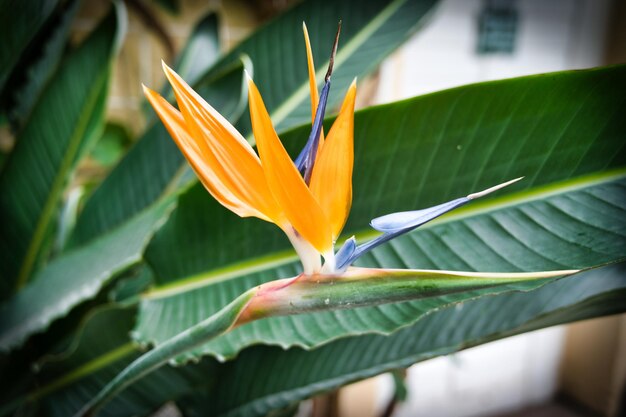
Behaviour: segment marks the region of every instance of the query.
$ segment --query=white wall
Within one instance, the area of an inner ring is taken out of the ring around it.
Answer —
[[[489,415],[493,413],[517,409],[527,405],[545,402],[552,396],[556,388],[561,347],[565,331],[564,327],[560,326],[502,340],[460,352],[454,355],[434,359],[415,365],[408,370],[407,383],[410,390],[408,400],[399,406],[394,417],[426,416],[431,417],[465,417]],[[379,378],[379,395],[378,407],[381,411],[392,394],[393,383],[389,374]]]
[[[481,0],[443,0],[428,26],[417,34],[401,49],[382,65],[377,102],[387,102],[469,83],[536,73],[597,66],[602,63],[605,32],[610,4],[610,0],[518,0],[519,19],[517,44],[514,55],[476,55],[478,16],[484,4]],[[471,349],[449,357],[439,358],[413,366],[408,372],[409,400],[398,409],[396,416],[458,417],[488,415],[546,401],[553,396],[556,388],[559,362],[564,339],[564,327],[557,327],[512,338]],[[384,376],[379,379],[378,405],[380,410],[391,396],[392,384],[390,377]]]
[[[482,0],[442,0],[431,21],[425,29],[419,32],[402,48],[381,66],[381,82],[377,98],[379,102],[387,102],[469,83],[567,69],[600,66],[604,49],[605,26],[608,19],[610,0],[518,0],[519,21],[516,47],[514,55],[476,55],[478,17],[483,5]]]

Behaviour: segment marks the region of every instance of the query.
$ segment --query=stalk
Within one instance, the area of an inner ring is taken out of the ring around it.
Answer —
[[[340,274],[324,274],[300,275],[296,277],[272,281],[248,290],[212,316],[173,337],[135,360],[102,389],[76,416],[93,416],[108,402],[129,385],[180,355],[219,336],[240,325],[267,317],[302,314],[308,312],[345,309],[418,299],[535,280],[543,280],[530,289],[547,282],[549,278],[555,278],[580,272],[576,270],[547,271],[528,273],[484,273],[426,270],[404,270],[351,268]]]
[[[216,337],[226,332],[234,326],[240,314],[250,300],[255,295],[256,289],[251,289],[242,294],[221,310],[194,326],[182,332],[136,359],[112,380],[88,403],[78,412],[76,416],[95,416],[98,411],[119,393],[134,382],[165,364],[170,360],[185,352],[211,340]]]

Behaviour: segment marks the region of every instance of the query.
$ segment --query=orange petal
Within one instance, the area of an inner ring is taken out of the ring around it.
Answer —
[[[315,198],[319,203],[331,224],[333,240],[337,239],[347,219],[350,210],[352,199],[352,176],[354,155],[353,146],[354,124],[354,113],[356,90],[356,79],[351,85],[346,95],[339,114],[329,132],[325,143],[315,163],[312,174],[310,188]]]
[[[315,69],[311,47],[307,28],[305,23],[303,21],[303,29],[306,48],[307,61],[308,67],[309,81],[311,100],[311,118],[313,123],[315,118],[315,113],[318,105],[319,99],[319,95],[316,81],[315,76]]]
[[[174,107],[156,92],[144,86],[144,94],[156,112],[179,148],[204,186],[214,198],[223,205],[240,216],[245,217],[251,216],[260,217],[269,220],[261,213],[245,204],[231,193],[221,180],[216,176],[212,167],[217,164],[212,153],[203,140],[197,141],[189,134],[182,116]]]
[[[316,81],[315,73],[315,69],[311,46],[307,28],[305,23],[303,21],[303,29],[305,41],[306,49],[308,71],[309,77],[309,81],[311,100],[311,117],[312,123],[314,123],[316,111],[319,103],[319,94]],[[317,156],[324,142],[324,138],[323,127],[320,136]]]
[[[248,78],[249,99],[250,115],[254,134],[268,184],[276,200],[284,211],[285,215],[297,232],[321,253],[327,253],[332,247],[331,229],[327,219],[319,205],[311,193],[279,139],[273,127],[268,113],[257,88],[252,80]]]
[[[244,204],[258,211],[263,216],[256,216],[265,219],[269,219],[280,226],[284,227],[285,219],[283,213],[274,198],[268,186],[259,158],[249,144],[233,126],[190,87],[172,70],[163,63],[165,73],[173,89],[183,117],[189,132],[198,142],[203,141],[213,154],[215,164],[211,166],[216,176],[220,179],[230,192]]]

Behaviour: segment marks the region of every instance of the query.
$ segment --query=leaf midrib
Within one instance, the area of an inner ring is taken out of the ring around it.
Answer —
[[[83,108],[89,110],[82,112],[72,133],[68,148],[64,155],[59,169],[53,183],[43,208],[42,213],[37,222],[33,236],[28,246],[27,252],[19,272],[16,287],[18,290],[26,284],[34,266],[36,258],[44,239],[46,231],[53,216],[54,210],[69,172],[74,164],[76,155],[80,148],[81,140],[88,126],[92,111],[96,107],[101,88],[105,87],[107,78],[110,72],[110,64],[106,69],[97,76],[95,84],[96,88],[92,88]]]
[[[617,169],[583,176],[573,179],[558,182],[537,187],[484,201],[475,202],[420,227],[424,229],[447,223],[529,202],[538,200],[626,177],[626,168]],[[186,277],[174,282],[154,287],[141,295],[141,299],[147,300],[165,298],[228,280],[240,276],[267,270],[298,260],[297,255],[292,250],[285,250],[235,263],[219,268]],[[378,232],[371,230],[364,230],[353,235],[361,242],[379,236]]]
[[[137,351],[135,344],[132,342],[127,342],[102,354],[83,364],[66,374],[28,395],[28,399],[32,401],[42,397],[77,380],[81,379],[98,371],[120,360]]]

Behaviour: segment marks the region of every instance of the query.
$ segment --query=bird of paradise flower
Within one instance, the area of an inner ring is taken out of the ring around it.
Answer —
[[[237,130],[198,94],[174,71],[163,62],[163,69],[173,89],[180,111],[154,91],[144,86],[146,96],[202,183],[211,195],[225,207],[242,217],[255,217],[275,224],[284,231],[301,259],[304,275],[342,272],[364,253],[445,213],[470,201],[511,184],[522,178],[515,179],[478,193],[427,209],[391,214],[371,220],[371,226],[384,233],[376,239],[358,246],[353,238],[348,239],[339,252],[335,253],[335,244],[346,222],[352,202],[352,176],[354,157],[354,116],[356,92],[356,78],[346,93],[337,118],[325,137],[322,124],[330,89],[333,66],[339,38],[340,25],[336,35],[323,88],[319,95],[315,75],[315,69],[307,28],[303,23],[311,97],[312,130],[305,146],[295,161],[291,160],[277,135],[258,89],[252,79],[246,74],[249,96],[250,117],[259,155]]]
[[[83,416],[93,414],[120,391],[151,371],[237,326],[262,318],[331,309],[349,308],[422,298],[534,279],[557,277],[573,274],[578,270],[546,271],[526,273],[497,273],[402,269],[370,269],[351,266],[359,257],[381,244],[410,231],[454,209],[520,180],[520,178],[430,208],[389,214],[372,220],[371,226],[382,233],[377,237],[358,246],[354,237],[348,238],[336,253],[335,244],[347,219],[352,199],[353,142],[356,80],[349,86],[337,117],[328,133],[324,134],[322,124],[329,93],[334,60],[341,26],[337,32],[322,90],[318,92],[307,26],[303,25],[311,94],[312,129],[305,146],[295,161],[291,160],[276,133],[257,87],[248,75],[247,80],[251,121],[259,155],[238,131],[185,82],[177,73],[163,63],[163,68],[174,92],[180,111],[154,91],[144,86],[146,96],[200,180],[209,193],[225,207],[242,217],[254,217],[274,223],[288,236],[302,263],[303,273],[295,277],[274,280],[248,290],[216,313],[159,345],[133,362],[100,391],[77,415]]]

